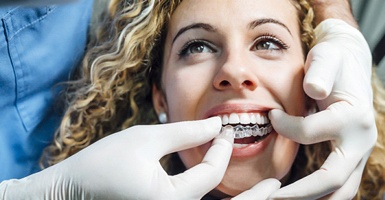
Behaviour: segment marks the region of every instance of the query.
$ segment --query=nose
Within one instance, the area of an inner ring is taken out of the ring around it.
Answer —
[[[257,76],[253,68],[252,64],[247,62],[247,58],[244,56],[238,54],[233,56],[228,56],[225,58],[223,63],[218,71],[215,76],[213,82],[214,87],[219,90],[226,90],[230,89],[237,90],[241,90],[246,89],[252,91],[256,89],[259,85],[259,81]]]

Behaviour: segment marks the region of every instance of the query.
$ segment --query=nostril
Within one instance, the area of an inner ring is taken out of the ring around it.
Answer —
[[[220,86],[225,87],[230,85],[230,82],[226,80],[224,80],[220,82]]]
[[[253,84],[253,82],[249,80],[245,80],[244,83],[244,85],[248,86],[252,86]]]

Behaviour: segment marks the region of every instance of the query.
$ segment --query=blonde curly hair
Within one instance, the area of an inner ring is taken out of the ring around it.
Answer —
[[[173,13],[182,0],[111,0],[108,10],[105,14],[100,27],[88,46],[88,50],[78,74],[77,80],[71,81],[65,91],[67,108],[60,126],[55,135],[54,142],[45,149],[41,161],[43,168],[57,163],[72,155],[96,141],[108,135],[138,124],[151,124],[158,123],[152,103],[151,90],[153,83],[159,89],[162,69],[162,52],[168,23]],[[356,197],[358,199],[382,199],[385,188],[385,159],[381,158],[385,153],[384,142],[385,126],[385,93],[377,79],[373,77],[374,93],[374,106],[377,111],[376,121],[379,133],[378,141],[367,163],[360,188]],[[291,176],[292,182],[307,175],[320,168],[331,150],[329,141],[320,144],[301,146],[301,147],[291,171],[296,176]],[[314,41],[314,14],[309,0],[291,0],[298,11],[298,17],[301,27],[303,47],[305,55],[312,46]],[[164,158],[162,162],[169,173],[176,173],[183,165],[175,154]]]

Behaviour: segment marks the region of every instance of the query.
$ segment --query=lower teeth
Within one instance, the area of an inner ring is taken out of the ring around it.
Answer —
[[[234,143],[233,146],[235,148],[240,148],[245,147],[250,144],[240,144]]]

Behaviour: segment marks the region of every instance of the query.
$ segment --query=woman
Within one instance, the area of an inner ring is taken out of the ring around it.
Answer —
[[[172,15],[165,40],[161,82],[153,90],[154,107],[157,113],[166,112],[170,122],[203,119],[214,116],[221,116],[223,125],[230,125],[237,129],[236,134],[242,135],[252,131],[253,137],[240,136],[235,138],[232,156],[224,178],[217,189],[228,195],[234,196],[251,187],[261,180],[272,177],[277,179],[290,178],[287,174],[293,162],[298,149],[298,144],[277,134],[271,127],[267,115],[271,109],[282,109],[292,115],[301,116],[306,115],[306,96],[302,89],[304,57],[300,37],[300,30],[296,15],[291,14],[296,11],[289,1],[251,1],[243,2],[229,1],[225,3],[218,1],[183,1]],[[200,163],[211,144],[207,144],[202,146],[179,152],[179,156],[186,167],[190,168]],[[280,7],[283,12],[273,12]]]
[[[279,179],[286,185],[319,168],[330,150],[327,143],[316,145],[302,146],[277,134],[271,127],[267,114],[272,109],[276,108],[284,110],[291,115],[304,116],[313,109],[314,105],[302,90],[305,56],[313,40],[312,13],[310,6],[307,1],[202,1],[186,0],[182,2],[158,1],[153,10],[155,14],[151,20],[143,17],[141,13],[150,11],[145,2],[136,4],[115,1],[110,8],[113,21],[106,21],[93,48],[89,50],[83,66],[82,79],[74,83],[68,92],[71,94],[70,105],[54,144],[47,149],[48,155],[47,164],[54,164],[73,154],[104,136],[122,129],[139,124],[156,124],[156,114],[163,117],[161,121],[168,122],[202,119],[220,115],[224,126],[232,126],[235,130],[235,143],[231,160],[224,178],[219,186],[209,194],[217,198],[236,195],[248,189],[260,181],[271,177]],[[183,151],[164,159],[165,166],[172,175],[200,163],[210,143],[198,147]],[[369,161],[362,187],[377,187],[375,196],[364,189],[360,190],[358,198],[372,199],[383,190],[383,161],[376,162],[374,156]],[[111,30],[106,27],[115,24]],[[384,152],[383,148],[374,151]],[[122,33],[122,37],[114,32]]]

